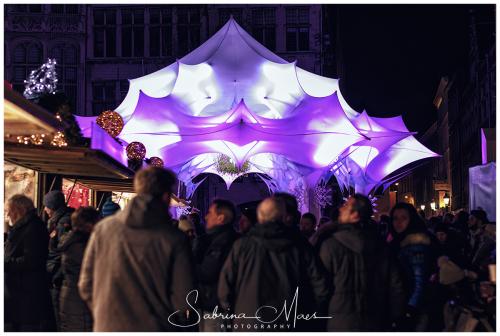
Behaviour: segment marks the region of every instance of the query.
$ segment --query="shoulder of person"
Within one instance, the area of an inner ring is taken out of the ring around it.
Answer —
[[[419,232],[415,233],[411,233],[406,236],[401,243],[401,247],[404,247],[414,245],[429,245],[431,244],[431,240],[429,235],[423,232]]]

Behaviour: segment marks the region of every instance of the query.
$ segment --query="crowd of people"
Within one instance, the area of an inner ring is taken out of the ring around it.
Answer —
[[[10,224],[4,236],[5,331],[404,331],[491,331],[495,329],[496,259],[495,227],[482,209],[428,218],[408,203],[397,203],[388,214],[375,221],[371,201],[365,195],[355,194],[329,216],[318,219],[311,213],[300,214],[296,198],[286,193],[276,193],[260,202],[257,208],[243,208],[239,216],[231,200],[214,199],[203,219],[197,212],[173,220],[169,211],[171,193],[177,176],[163,168],[149,167],[139,171],[134,178],[135,196],[123,210],[109,198],[99,211],[91,207],[69,208],[61,191],[51,191],[42,199],[48,222],[43,222],[31,199],[21,195],[11,196],[6,206]]]

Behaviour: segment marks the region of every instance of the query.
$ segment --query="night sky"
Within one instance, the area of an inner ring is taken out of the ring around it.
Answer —
[[[340,84],[344,96],[351,106],[359,111],[366,109],[371,116],[389,117],[401,114],[410,130],[422,133],[435,121],[437,112],[432,104],[440,78],[446,75],[451,76],[461,68],[468,68],[470,9],[474,8],[477,13],[487,13],[477,20],[494,21],[494,5],[342,5],[340,9],[340,30],[342,61],[345,71]]]

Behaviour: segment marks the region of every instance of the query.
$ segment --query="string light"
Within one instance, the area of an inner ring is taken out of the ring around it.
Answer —
[[[97,117],[96,122],[98,125],[114,138],[119,135],[123,128],[124,124],[122,117],[115,111],[108,110],[103,112]]]
[[[56,91],[58,79],[57,80],[56,65],[56,60],[49,58],[46,63],[42,64],[38,69],[31,71],[29,77],[24,81],[25,89],[23,94],[25,98],[30,99],[34,99],[38,98],[45,93],[54,94]]]
[[[18,143],[29,145],[28,144],[38,145],[42,145],[44,143],[45,135],[46,134],[33,134],[30,136],[17,136],[17,139]]]
[[[58,147],[65,147],[68,145],[65,139],[65,137],[63,133],[59,131],[59,132],[56,133],[52,139],[51,143],[49,143],[53,146]]]

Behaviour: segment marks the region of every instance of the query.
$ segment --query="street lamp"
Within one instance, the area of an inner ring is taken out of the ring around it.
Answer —
[[[444,197],[443,198],[444,203],[447,208],[450,202],[450,195],[449,197],[448,193],[445,193]]]
[[[420,207],[422,211],[424,211],[426,206],[425,206],[423,203]]]

